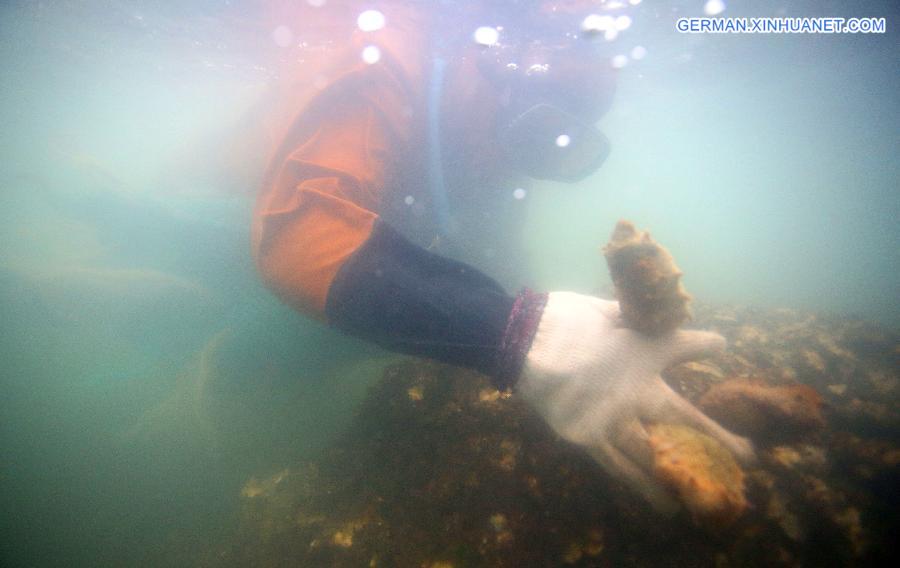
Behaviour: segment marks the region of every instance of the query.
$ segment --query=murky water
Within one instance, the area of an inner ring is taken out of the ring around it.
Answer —
[[[376,6],[392,26],[391,2],[308,1],[294,20],[289,2],[188,2],[184,5],[101,0],[82,2],[13,2],[0,6],[0,126],[0,318],[0,440],[4,456],[0,471],[0,563],[11,566],[190,565],[198,551],[230,534],[241,487],[250,476],[273,472],[315,454],[340,432],[393,355],[338,333],[289,310],[259,283],[250,250],[250,218],[266,145],[252,134],[267,110],[267,92],[292,69],[330,51],[353,28],[379,25],[356,16]],[[580,183],[495,187],[498,216],[479,223],[492,238],[513,219],[524,235],[524,263],[509,271],[507,256],[487,240],[453,250],[489,273],[539,289],[608,293],[605,264],[598,250],[619,218],[630,218],[669,247],[684,270],[687,287],[703,303],[798,308],[874,321],[889,329],[900,329],[900,161],[898,10],[892,2],[726,2],[724,17],[884,17],[884,34],[786,35],[681,34],[674,27],[679,16],[703,16],[704,1],[644,2],[589,3],[577,18],[554,20],[563,41],[590,41],[618,75],[613,105],[599,123],[613,150],[603,168]],[[450,21],[429,33],[474,42],[462,2],[440,2]],[[595,39],[578,38],[585,13],[628,15]],[[496,8],[484,26],[501,25],[524,7]],[[510,34],[540,34],[539,28],[503,29]]]

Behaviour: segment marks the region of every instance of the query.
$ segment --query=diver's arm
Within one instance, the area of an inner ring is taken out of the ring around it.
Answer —
[[[564,438],[585,448],[610,474],[629,483],[660,509],[672,508],[672,500],[653,478],[643,420],[686,421],[720,440],[739,457],[749,459],[754,455],[748,442],[725,431],[669,388],[659,376],[663,368],[676,361],[691,358],[722,348],[725,340],[714,334],[684,331],[653,339],[619,326],[618,304],[567,292],[509,295],[494,281],[471,267],[434,254],[410,243],[378,217],[374,208],[384,187],[384,170],[392,145],[382,115],[363,105],[350,105],[330,115],[335,120],[311,129],[272,174],[272,186],[262,193],[257,207],[255,237],[258,264],[265,280],[287,303],[342,330],[399,351],[476,369],[490,375],[499,389],[513,388]]]
[[[433,358],[445,362],[478,370],[492,377],[499,389],[508,388],[518,375],[526,352],[537,326],[546,296],[525,290],[515,297],[510,296],[492,279],[470,266],[435,254],[413,244],[384,222],[377,220],[369,238],[339,271],[329,291],[326,309],[328,321],[350,334],[362,337],[396,351]]]
[[[325,174],[324,168],[298,164],[285,168],[295,172],[316,170],[317,177],[288,183],[296,187],[288,201],[299,205],[278,210],[271,206],[262,220],[257,220],[262,236],[257,247],[257,264],[267,285],[290,306],[348,333],[399,352],[431,358],[480,371],[494,378],[498,388],[508,388],[518,375],[546,297],[525,291],[513,298],[498,283],[471,266],[437,255],[412,243],[369,210],[346,198],[360,191],[358,178],[342,173]]]
[[[350,93],[346,90],[332,94],[290,130],[281,161],[276,160],[256,205],[254,239],[257,263],[263,279],[286,303],[341,330],[399,352],[424,356],[481,371],[496,378],[498,388],[506,387],[518,374],[528,342],[536,329],[537,317],[523,318],[522,313],[539,313],[540,297],[529,294],[529,302],[510,296],[492,279],[472,267],[435,254],[411,243],[380,218],[376,211],[388,186],[401,131],[385,103],[389,96],[374,97],[369,91]],[[379,88],[369,82],[369,90]]]

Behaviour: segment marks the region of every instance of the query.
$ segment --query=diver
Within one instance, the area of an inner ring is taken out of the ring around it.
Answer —
[[[598,169],[609,152],[609,141],[594,125],[610,106],[616,77],[601,43],[578,37],[580,23],[600,2],[523,0],[515,2],[427,2],[384,0],[344,12],[354,19],[365,9],[370,20],[333,46],[316,66],[307,61],[282,77],[283,90],[271,105],[271,155],[254,211],[253,248],[261,278],[285,303],[344,332],[396,351],[475,369],[491,377],[496,387],[522,397],[565,439],[581,446],[610,474],[630,484],[660,511],[674,511],[674,501],[651,475],[652,458],[642,421],[682,421],[718,439],[740,459],[751,460],[754,453],[749,441],[728,432],[673,391],[659,377],[664,367],[724,349],[724,338],[709,332],[680,330],[657,339],[619,326],[618,303],[567,291],[535,292],[526,287],[527,269],[519,239],[523,226],[521,198],[532,178],[576,182]],[[301,19],[315,11],[305,6]]]

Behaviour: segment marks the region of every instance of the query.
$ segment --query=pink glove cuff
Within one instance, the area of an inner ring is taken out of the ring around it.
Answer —
[[[500,390],[511,390],[518,381],[527,354],[530,349],[548,298],[548,293],[536,293],[525,287],[519,293],[515,299],[500,345],[500,354],[498,358],[497,371],[494,378],[494,384]]]

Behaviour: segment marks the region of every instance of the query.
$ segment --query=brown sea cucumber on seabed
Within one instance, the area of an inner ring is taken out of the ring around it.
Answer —
[[[670,424],[653,424],[648,426],[649,443],[653,451],[654,475],[673,490],[698,524],[709,527],[724,527],[735,521],[748,508],[745,496],[744,474],[729,451],[713,438],[687,426]]]
[[[806,385],[770,385],[760,380],[735,379],[713,385],[699,400],[699,405],[703,411],[729,429],[737,433],[753,437],[793,437],[823,427],[825,422],[822,412],[823,400],[816,390]]]

